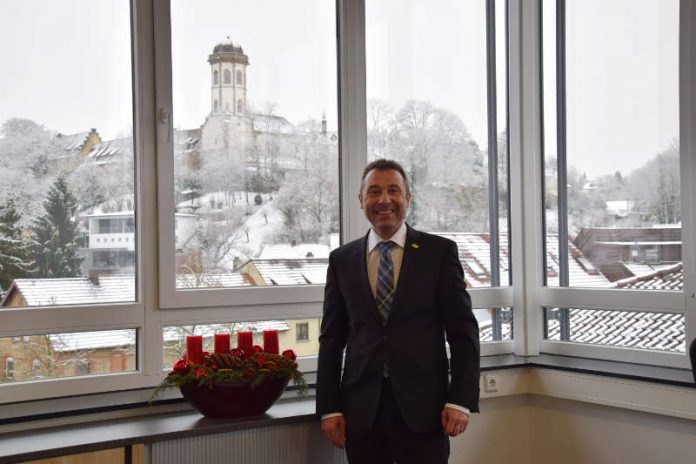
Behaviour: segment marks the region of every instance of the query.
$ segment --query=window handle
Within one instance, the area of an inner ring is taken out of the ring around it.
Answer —
[[[166,132],[166,136],[162,137],[166,142],[171,142],[171,132],[172,134],[171,117],[170,119],[171,113],[164,107],[160,107],[158,113],[157,118],[160,125],[163,126],[162,130]],[[160,132],[163,136],[162,132]]]

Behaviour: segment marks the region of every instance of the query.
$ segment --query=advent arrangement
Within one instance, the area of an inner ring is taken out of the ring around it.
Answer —
[[[172,369],[153,392],[150,401],[154,400],[163,390],[174,387],[180,388],[183,397],[197,410],[206,417],[217,418],[227,418],[263,414],[280,396],[291,379],[298,388],[298,394],[303,395],[307,390],[307,385],[297,365],[295,353],[291,350],[285,350],[279,355],[278,330],[265,330],[263,334],[264,338],[264,346],[253,345],[253,333],[249,331],[241,331],[237,333],[237,348],[230,348],[230,333],[214,334],[214,353],[203,351],[203,337],[194,335],[186,337],[187,349],[183,356],[175,362]]]

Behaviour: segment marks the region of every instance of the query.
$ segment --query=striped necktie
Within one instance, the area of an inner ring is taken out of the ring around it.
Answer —
[[[396,245],[393,241],[382,241],[377,245],[380,253],[380,261],[377,275],[376,294],[375,296],[378,309],[385,324],[394,298],[394,271],[391,253],[392,248]]]

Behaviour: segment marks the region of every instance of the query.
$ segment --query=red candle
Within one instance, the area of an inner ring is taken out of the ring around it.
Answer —
[[[279,354],[278,330],[264,330],[263,334],[264,336],[264,351],[270,353],[275,354]]]
[[[238,331],[237,345],[239,349],[240,347],[247,355],[251,354],[253,345],[253,336],[252,332],[248,331]]]
[[[230,334],[214,334],[214,353],[228,353],[230,349]]]
[[[187,343],[187,360],[195,364],[200,364],[202,359],[202,336],[197,336],[194,335],[186,337]]]

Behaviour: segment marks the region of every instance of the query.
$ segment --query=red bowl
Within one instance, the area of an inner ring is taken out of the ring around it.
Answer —
[[[280,396],[288,383],[288,379],[278,378],[271,378],[253,387],[247,384],[237,384],[230,382],[214,382],[211,387],[207,385],[199,386],[193,382],[182,385],[180,389],[183,396],[190,405],[204,416],[210,418],[232,418],[264,414]]]

